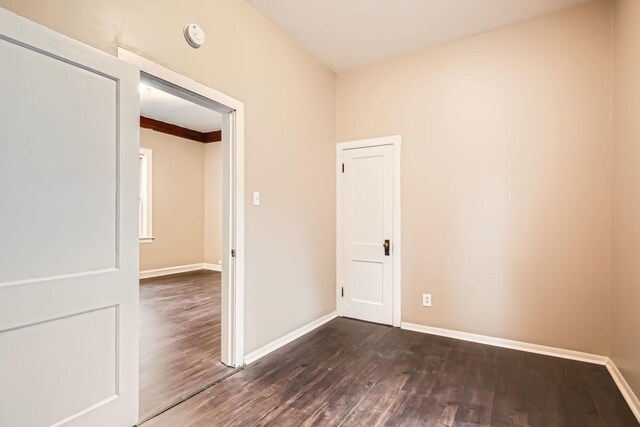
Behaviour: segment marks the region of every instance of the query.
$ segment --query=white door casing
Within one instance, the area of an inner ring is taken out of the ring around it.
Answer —
[[[244,104],[240,101],[187,77],[138,55],[119,47],[118,52],[119,58],[137,67],[145,80],[145,84],[156,85],[160,89],[222,113],[223,200],[222,243],[221,318],[221,361],[228,366],[237,367],[244,365],[244,243]],[[234,249],[235,256],[231,256]]]
[[[338,144],[337,160],[337,306],[339,315],[380,323],[398,326],[400,322],[400,239],[399,184],[400,136],[395,136]],[[389,249],[384,248],[388,242]]]
[[[0,9],[0,189],[0,426],[131,426],[137,422],[138,408],[138,145],[138,70],[118,59]]]

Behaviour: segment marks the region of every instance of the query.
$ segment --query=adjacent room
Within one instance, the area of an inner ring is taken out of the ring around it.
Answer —
[[[184,0],[177,2],[114,0],[0,0],[0,255],[0,427],[87,426],[287,426],[626,427],[640,424],[640,0]]]
[[[140,83],[140,363],[140,420],[145,420],[200,391],[234,371],[221,361],[222,179],[221,145],[222,114],[146,83]]]

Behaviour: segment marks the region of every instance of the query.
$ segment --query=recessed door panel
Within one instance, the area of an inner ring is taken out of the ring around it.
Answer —
[[[0,119],[0,219],[0,235],[5,242],[0,247],[0,257],[4,264],[0,272],[0,283],[77,273],[116,267],[117,163],[117,82],[109,78],[5,40],[0,40],[0,56],[4,59],[0,71],[0,86],[5,104]]]
[[[350,297],[352,302],[367,304],[383,305],[384,301],[383,263],[354,260],[351,263],[351,281],[352,289],[350,293]]]
[[[43,426],[53,425],[89,408],[98,402],[102,402],[117,397],[117,306],[102,309],[58,319],[54,319],[0,333],[0,365],[14,368],[0,371],[0,384],[13,391],[0,400],[0,425]],[[40,406],[41,402],[50,402],[47,409]],[[82,353],[75,350],[82,347]]]
[[[379,246],[384,239],[384,231],[383,227],[384,221],[384,176],[381,172],[384,167],[384,157],[380,155],[365,156],[354,156],[350,163],[351,184],[350,213],[355,220],[351,223],[353,243]]]

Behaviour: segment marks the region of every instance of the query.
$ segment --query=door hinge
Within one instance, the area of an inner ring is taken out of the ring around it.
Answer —
[[[231,251],[231,257],[236,257],[236,251],[237,250],[233,249]]]
[[[344,287],[341,287],[341,297],[344,298]]]
[[[345,171],[345,166],[343,162],[342,164],[342,173],[346,172]]]

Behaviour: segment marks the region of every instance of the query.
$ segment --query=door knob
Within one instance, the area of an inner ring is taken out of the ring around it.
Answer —
[[[386,239],[383,245],[385,253],[385,256],[389,256],[390,254],[390,240],[388,239]]]

